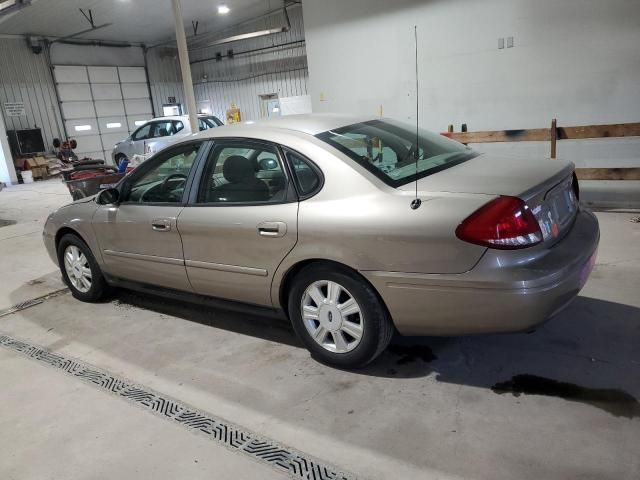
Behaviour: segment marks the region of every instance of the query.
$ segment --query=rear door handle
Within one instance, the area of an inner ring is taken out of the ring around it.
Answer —
[[[258,231],[259,235],[267,237],[281,237],[285,235],[287,231],[287,225],[283,222],[263,222],[258,225]]]
[[[171,221],[172,220],[168,219],[159,218],[157,219],[152,220],[151,225],[153,230],[156,231],[163,232],[170,231],[171,229]]]

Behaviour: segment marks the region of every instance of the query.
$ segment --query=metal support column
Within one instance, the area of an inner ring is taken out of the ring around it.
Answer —
[[[176,37],[184,91],[186,107],[189,115],[189,120],[192,132],[199,132],[195,98],[188,53],[186,38],[182,16],[180,0],[172,0],[172,4],[175,21]]]

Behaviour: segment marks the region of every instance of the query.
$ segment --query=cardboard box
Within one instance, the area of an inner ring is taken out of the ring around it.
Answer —
[[[25,160],[24,163],[25,169],[29,170],[34,168],[38,167],[38,165],[35,159],[31,157],[28,157],[23,160]]]
[[[48,163],[47,159],[43,156],[36,156],[32,158],[35,160],[37,166],[39,167],[48,165]]]
[[[41,166],[39,167],[35,167],[31,168],[32,173],[34,179],[38,178],[42,179],[47,178],[48,174],[48,170],[46,166]]]

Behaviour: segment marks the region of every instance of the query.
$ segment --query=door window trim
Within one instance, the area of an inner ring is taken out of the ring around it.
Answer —
[[[180,202],[135,202],[123,201],[119,205],[157,206],[178,207],[184,207],[187,203],[195,175],[203,155],[208,155],[208,153],[211,142],[203,140],[192,140],[173,145],[161,151],[150,158],[140,165],[117,186],[120,195],[127,193],[127,188],[134,182],[141,177],[145,175],[159,164],[166,160],[177,151],[190,145],[195,145],[199,143],[200,147],[186,181],[182,198]]]
[[[282,151],[277,143],[259,139],[238,137],[218,137],[211,141],[205,157],[201,157],[199,152],[199,160],[194,177],[191,183],[185,207],[218,207],[223,208],[253,206],[265,206],[280,205],[299,201],[295,186]],[[282,201],[272,202],[239,202],[227,203],[219,202],[197,203],[198,194],[203,182],[203,177],[209,156],[218,146],[228,147],[232,147],[239,144],[243,146],[254,144],[258,148],[269,148],[275,151],[282,169],[286,184],[286,193],[285,197]]]

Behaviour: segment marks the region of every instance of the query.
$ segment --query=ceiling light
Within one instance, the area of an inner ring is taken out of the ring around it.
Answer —
[[[119,128],[121,127],[121,123],[117,122],[113,122],[115,123],[108,123],[106,124],[106,128],[110,129],[113,128]]]
[[[145,124],[149,121],[145,120],[139,120],[134,122],[135,126],[140,126]]]
[[[225,15],[229,13],[230,12],[230,8],[226,5],[223,4],[218,6],[217,10],[219,15]]]
[[[87,131],[92,129],[91,125],[78,125],[74,127],[75,131]]]

